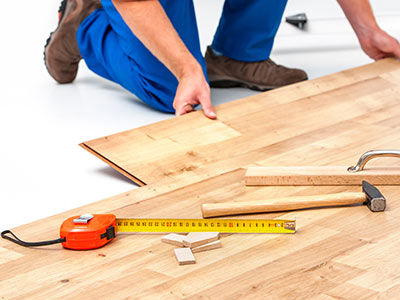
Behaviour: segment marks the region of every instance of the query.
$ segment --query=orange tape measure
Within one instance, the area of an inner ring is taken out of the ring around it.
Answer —
[[[62,244],[65,248],[79,250],[86,250],[98,248],[103,246],[112,240],[116,235],[116,216],[112,214],[92,215],[87,214],[79,216],[72,217],[64,221],[60,229],[60,234],[61,238],[66,240]]]
[[[117,219],[115,215],[111,214],[86,214],[69,218],[62,223],[60,230],[60,238],[56,240],[39,242],[25,242],[21,240],[8,230],[1,233],[2,237],[22,246],[31,247],[50,245],[58,243],[62,244],[64,248],[76,250],[84,250],[95,249],[104,246],[116,237],[117,232],[210,232],[233,233],[295,233],[296,225],[295,220],[283,220],[275,219],[271,220],[263,219],[160,219]]]

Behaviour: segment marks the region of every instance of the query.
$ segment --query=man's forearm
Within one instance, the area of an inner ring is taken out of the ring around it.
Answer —
[[[374,31],[379,30],[379,28],[376,22],[369,0],[337,0],[355,32],[360,39],[373,33]]]
[[[201,104],[204,114],[211,119],[215,119],[216,115],[213,109],[210,97],[210,89],[205,77],[201,66],[186,47],[171,23],[163,8],[160,4],[158,0],[112,0],[116,8],[119,12],[126,23],[139,40],[145,45],[147,49],[165,65],[175,76],[179,82],[172,105],[174,107],[176,115],[181,115],[193,111],[196,105]]]
[[[398,41],[381,29],[378,26],[373,13],[369,0],[337,0],[354,30],[359,40],[361,47],[366,54],[374,60],[378,60],[387,57],[393,56],[400,57],[400,45]]]
[[[132,31],[151,53],[161,61],[176,77],[179,80],[189,72],[192,72],[197,70],[201,72],[201,66],[186,47],[174,28],[164,10],[158,0],[113,0],[114,5],[119,12],[126,23]]]

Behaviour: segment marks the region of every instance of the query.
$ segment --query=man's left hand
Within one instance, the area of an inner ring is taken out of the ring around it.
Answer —
[[[378,30],[371,34],[369,34],[364,37],[359,37],[360,44],[364,52],[372,59],[377,60],[387,57],[396,57],[400,58],[400,45],[398,41],[394,38],[382,30],[378,29]]]

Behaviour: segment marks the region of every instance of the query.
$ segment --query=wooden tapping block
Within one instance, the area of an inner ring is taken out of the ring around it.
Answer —
[[[293,186],[316,185],[361,185],[363,180],[367,181],[374,185],[400,185],[400,167],[387,166],[369,167],[361,171],[353,173],[346,170],[349,167],[329,166],[314,167],[249,167],[245,175],[245,184],[249,186],[266,185],[270,186],[289,185]]]
[[[195,258],[190,248],[176,248],[178,249],[174,249],[174,252],[179,265],[182,265],[195,264],[196,262]]]
[[[167,235],[162,237],[161,240],[162,242],[174,245],[181,247],[183,247],[183,238],[185,238],[185,235],[184,235],[173,233]]]
[[[220,240],[219,240],[209,243],[196,247],[192,248],[192,253],[196,253],[210,250],[220,248],[222,247],[222,244]]]
[[[219,239],[219,232],[191,232],[183,239],[183,243],[185,247],[195,248],[196,247],[215,241]]]

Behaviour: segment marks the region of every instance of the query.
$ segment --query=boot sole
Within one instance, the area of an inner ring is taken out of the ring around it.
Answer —
[[[242,87],[250,89],[256,91],[266,91],[282,87],[287,85],[278,86],[262,85],[233,78],[226,76],[209,76],[209,79],[210,87],[215,88],[223,88]],[[299,82],[307,80],[308,78],[303,79],[305,80],[297,81]],[[286,84],[288,85],[293,84],[298,82],[293,82],[295,83]]]
[[[58,74],[52,74],[51,69],[49,66],[48,56],[48,52],[52,46],[54,41],[57,41],[59,31],[62,30],[62,26],[67,22],[69,22],[68,19],[74,15],[79,17],[79,11],[75,10],[69,6],[69,0],[62,0],[59,11],[60,16],[58,24],[55,30],[51,32],[49,37],[46,41],[43,54],[44,56],[44,63],[48,72],[57,82],[62,84],[66,83],[70,83],[75,80],[76,76],[77,68],[75,74],[71,74],[71,76],[62,78],[58,78]],[[77,9],[83,10],[85,7],[85,1],[83,0],[76,1],[77,5]],[[79,54],[79,59],[76,63],[78,64],[81,57]],[[70,63],[75,63],[74,61]]]
[[[236,79],[231,77],[225,76],[221,76],[209,75],[209,79],[210,87],[215,88],[223,88],[242,87],[257,91],[266,91],[274,89],[281,87],[279,86],[260,85],[254,83]]]
[[[59,13],[61,13],[61,17],[58,24],[56,29],[52,32],[50,34],[47,40],[46,41],[43,52],[43,57],[45,66],[50,75],[50,72],[47,64],[46,55],[46,50],[50,43],[52,38],[53,34],[55,34],[59,27],[60,26],[65,14],[63,13],[65,12],[68,0],[62,0],[61,5],[60,3]]]
[[[215,88],[224,88],[241,87],[246,88],[257,91],[266,91],[274,89],[279,87],[265,86],[261,85],[257,85],[253,83],[243,82],[244,81],[228,80],[221,80],[217,81],[210,81],[210,87]]]

